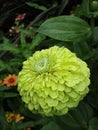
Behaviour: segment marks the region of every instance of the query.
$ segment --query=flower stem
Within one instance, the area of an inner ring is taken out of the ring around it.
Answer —
[[[92,17],[90,23],[91,21],[91,29],[93,32],[95,25],[95,20],[93,16]]]

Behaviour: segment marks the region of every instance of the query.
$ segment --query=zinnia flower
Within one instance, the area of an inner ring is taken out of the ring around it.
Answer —
[[[10,73],[5,79],[4,77],[3,84],[4,84],[9,87],[12,86],[16,86],[17,82],[17,76],[14,74],[11,75]]]
[[[24,116],[22,116],[19,114],[7,113],[6,116],[8,122],[12,122],[13,121],[18,122],[24,119]]]
[[[30,58],[23,62],[23,68],[20,72],[18,78],[18,89],[22,98],[22,99],[26,104],[29,110],[30,110],[34,113],[39,113],[48,116],[59,115],[63,115],[67,113],[69,109],[76,107],[78,104],[80,100],[82,100],[89,90],[88,86],[90,83],[89,77],[90,75],[90,71],[85,62],[78,58],[77,58],[75,54],[70,51],[67,48],[55,46],[48,49],[43,50],[35,52]]]

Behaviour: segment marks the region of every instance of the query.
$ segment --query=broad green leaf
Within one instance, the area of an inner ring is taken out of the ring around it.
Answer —
[[[53,121],[49,122],[46,126],[45,124],[40,130],[61,130],[60,127],[54,122]]]
[[[57,17],[51,18],[47,20],[39,27],[38,32],[50,37],[58,40],[65,41],[77,41],[85,39],[87,39],[90,34],[91,34],[91,30],[89,25],[88,24],[88,23],[81,19],[75,16],[59,16]]]

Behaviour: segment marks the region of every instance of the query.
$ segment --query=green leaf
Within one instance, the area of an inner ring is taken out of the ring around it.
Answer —
[[[92,57],[95,53],[95,51],[91,50],[91,49],[87,43],[88,42],[74,42],[73,45],[74,51],[77,55],[79,57],[84,60],[86,60]]]
[[[41,34],[37,34],[34,39],[33,39],[31,43],[30,50],[34,49],[34,48],[40,44],[45,38],[45,36]]]
[[[85,39],[87,39],[90,34],[91,34],[91,30],[89,25],[88,24],[88,23],[81,19],[75,16],[59,16],[57,17],[51,18],[47,20],[39,27],[38,32],[48,36],[55,39],[63,41],[79,41]]]
[[[12,59],[11,60],[6,58],[6,60],[8,62],[0,61],[0,71],[6,70],[5,71],[9,71],[11,73],[12,72],[13,73],[12,71],[13,71],[13,68],[16,70],[16,68],[15,67],[12,67],[12,65],[15,65],[15,62],[9,62],[14,59]],[[17,63],[18,64],[18,62]],[[16,72],[14,71],[14,72]],[[8,61],[7,60],[8,60]]]
[[[31,7],[33,7],[40,10],[44,11],[48,9],[44,6],[42,6],[32,2],[26,2],[27,5]]]
[[[94,28],[93,32],[93,36],[94,42],[98,42],[98,26]]]
[[[18,93],[10,92],[0,92],[0,99],[1,97],[4,98],[8,98],[15,97],[19,95]]]
[[[19,100],[19,96],[11,98],[7,98],[6,100],[7,104],[8,104],[8,108],[11,110],[17,112],[15,113],[19,113],[19,108],[20,104]]]
[[[78,127],[79,129],[80,125],[69,112],[67,115],[66,113],[66,115],[61,117],[61,120],[67,125],[73,128],[74,126],[75,128]]]
[[[89,123],[89,129],[87,130],[98,130],[98,117],[95,117],[91,119]]]
[[[12,122],[11,127],[11,129],[9,130],[19,130],[17,126],[18,126],[16,122]]]
[[[81,102],[78,107],[78,109],[82,115],[84,120],[86,120],[84,121],[88,123],[89,120],[93,117],[94,113],[94,112],[91,106],[88,104],[84,102]]]
[[[2,44],[0,44],[0,51],[8,51],[12,53],[15,53],[16,54],[20,52],[19,48],[14,45],[15,44],[10,43],[8,39],[6,38],[4,38],[4,40]]]
[[[0,61],[0,71],[1,71],[5,69],[6,69],[7,66],[6,63],[5,63],[2,61]]]
[[[16,97],[20,95],[18,93],[10,92],[4,92],[4,98]]]
[[[98,16],[98,11],[97,11],[91,14],[94,16],[92,17],[97,18]]]
[[[26,122],[22,122],[21,124],[18,125],[18,127],[19,129],[22,129],[26,127],[36,127],[40,125],[40,126],[43,126],[43,125],[45,126],[47,123],[50,122],[50,119],[46,117],[44,117],[44,118],[40,117],[40,115],[35,115],[31,113],[31,115],[30,115],[30,112],[26,110],[25,113],[23,115],[27,116],[28,117],[32,119],[34,118],[35,120],[34,121],[26,121]],[[28,114],[28,115],[25,115],[25,114]],[[26,112],[28,112],[26,113]],[[37,116],[35,117],[35,116]],[[23,108],[24,109],[24,108]],[[28,113],[29,112],[29,113]],[[31,116],[31,117],[30,116]]]
[[[77,120],[76,121],[80,126],[81,127],[86,128],[87,127],[87,123],[84,118],[82,113],[80,113],[82,112],[77,109],[72,110],[74,111],[70,111],[71,116],[75,119],[73,120]]]
[[[81,4],[78,6],[77,7],[74,13],[75,13],[75,15],[80,17],[84,16],[88,18],[91,18],[92,16],[96,17],[96,12],[92,12],[91,6],[92,0],[83,0]]]
[[[53,121],[49,122],[46,126],[45,124],[40,130],[61,130],[60,127],[54,122]]]
[[[95,18],[97,18],[98,16],[98,1],[96,0],[91,0],[89,5],[91,6],[89,7],[91,11],[92,16]]]
[[[88,102],[89,102],[89,104],[91,104],[91,106],[93,106],[95,109],[98,109],[98,100],[95,100],[98,99],[98,95],[95,94],[94,95],[91,95],[88,97]],[[98,80],[97,77],[96,77],[97,82],[98,82]],[[93,89],[95,89],[93,88]],[[95,80],[94,80],[95,81]],[[98,84],[98,83],[97,84]],[[98,87],[97,87],[98,88]]]
[[[69,1],[70,0],[62,0],[60,7],[57,14],[60,15],[61,15],[61,14],[67,5]]]
[[[35,123],[33,121],[30,121],[22,123],[17,126],[19,128],[17,129],[21,129],[32,126],[35,126]]]
[[[90,17],[92,16],[90,16],[89,3],[91,1],[87,0],[83,0],[82,5],[81,3],[83,14],[83,16]]]
[[[72,128],[81,129],[81,128],[84,129],[88,127],[87,125],[89,121],[93,116],[94,112],[93,114],[93,109],[86,103],[85,102],[81,102],[77,108],[73,110],[69,111],[69,113],[64,116],[60,117],[60,118],[64,123],[66,125]]]
[[[2,104],[0,104],[0,126],[3,128],[10,128],[9,127],[9,125],[7,121],[6,122],[5,112]],[[6,130],[7,129],[5,129],[5,130]],[[3,130],[3,129],[2,129],[2,130]]]
[[[21,32],[21,37],[20,38],[21,44],[21,48],[24,49],[26,45],[26,41],[24,32]]]
[[[0,86],[0,91],[10,90],[9,89],[9,88],[5,86]]]

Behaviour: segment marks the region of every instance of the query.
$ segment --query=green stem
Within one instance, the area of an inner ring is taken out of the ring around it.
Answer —
[[[95,26],[95,20],[93,16],[91,19],[91,26],[92,32]]]

